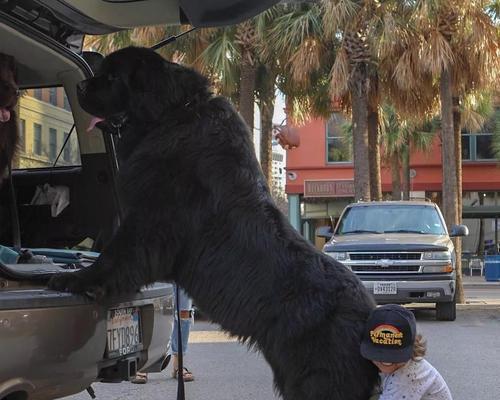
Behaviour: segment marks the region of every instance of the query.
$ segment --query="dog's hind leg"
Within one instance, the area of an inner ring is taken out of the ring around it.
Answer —
[[[142,286],[157,281],[164,281],[173,279],[173,271],[174,261],[180,248],[181,242],[178,237],[178,233],[173,231],[172,226],[150,214],[147,214],[147,210],[141,210],[128,215],[100,256],[93,265],[79,271],[57,274],[51,278],[48,285],[50,289],[80,293],[90,293],[98,297],[136,291]]]

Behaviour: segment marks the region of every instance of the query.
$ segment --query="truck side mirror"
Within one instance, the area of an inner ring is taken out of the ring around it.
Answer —
[[[332,228],[329,226],[321,226],[315,229],[317,230],[315,232],[316,236],[324,238],[329,239],[333,236]]]
[[[451,227],[451,231],[449,235],[451,237],[455,237],[468,236],[469,234],[469,230],[467,226],[465,225],[454,225]]]

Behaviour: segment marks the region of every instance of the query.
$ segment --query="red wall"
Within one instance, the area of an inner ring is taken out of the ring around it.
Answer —
[[[286,192],[290,194],[303,193],[304,179],[333,179],[337,180],[344,179],[353,179],[353,171],[351,163],[326,164],[326,145],[325,120],[315,119],[303,126],[297,127],[300,138],[300,147],[287,151],[287,173],[293,172],[297,175],[295,180],[290,180],[290,174],[287,174]],[[440,191],[442,185],[441,152],[440,140],[437,136],[431,148],[427,153],[416,151],[412,152],[410,162],[411,168],[416,171],[416,175],[412,182],[412,190],[417,191],[427,190],[432,191]],[[463,190],[500,190],[500,163],[494,162],[467,162],[463,162]],[[383,191],[391,192],[391,172],[389,166],[384,165],[381,172]]]

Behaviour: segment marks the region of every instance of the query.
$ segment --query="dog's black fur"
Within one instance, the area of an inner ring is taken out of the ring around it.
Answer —
[[[16,113],[15,108],[18,98],[19,93],[17,83],[17,71],[15,59],[12,56],[0,53],[0,183],[5,175],[5,174],[15,155],[19,139]]]
[[[49,284],[52,288],[77,292],[89,291],[112,294],[136,290],[142,285],[157,281],[176,280],[212,320],[243,341],[258,348],[272,367],[276,387],[285,400],[366,400],[376,380],[376,367],[360,356],[359,348],[363,326],[374,303],[356,276],[340,264],[317,250],[300,236],[275,206],[255,156],[248,128],[227,100],[211,96],[207,80],[195,71],[164,60],[150,49],[126,48],[109,55],[97,76],[79,84],[79,99],[83,108],[92,114],[105,119],[100,127],[121,132],[118,147],[121,195],[126,207],[125,218],[117,233],[92,267],[80,272],[55,276]]]

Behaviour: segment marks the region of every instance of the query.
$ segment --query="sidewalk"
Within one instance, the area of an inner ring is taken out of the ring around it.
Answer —
[[[498,287],[500,290],[500,281],[496,281],[492,282],[486,281],[484,276],[480,276],[476,275],[470,276],[464,273],[463,278],[463,282],[464,288],[470,287],[479,288],[493,288]]]
[[[457,309],[487,309],[496,308],[500,309],[500,281],[486,281],[484,276],[477,276],[479,275],[470,276],[464,273],[463,278],[463,285],[464,287],[466,300],[465,304],[457,304]]]

